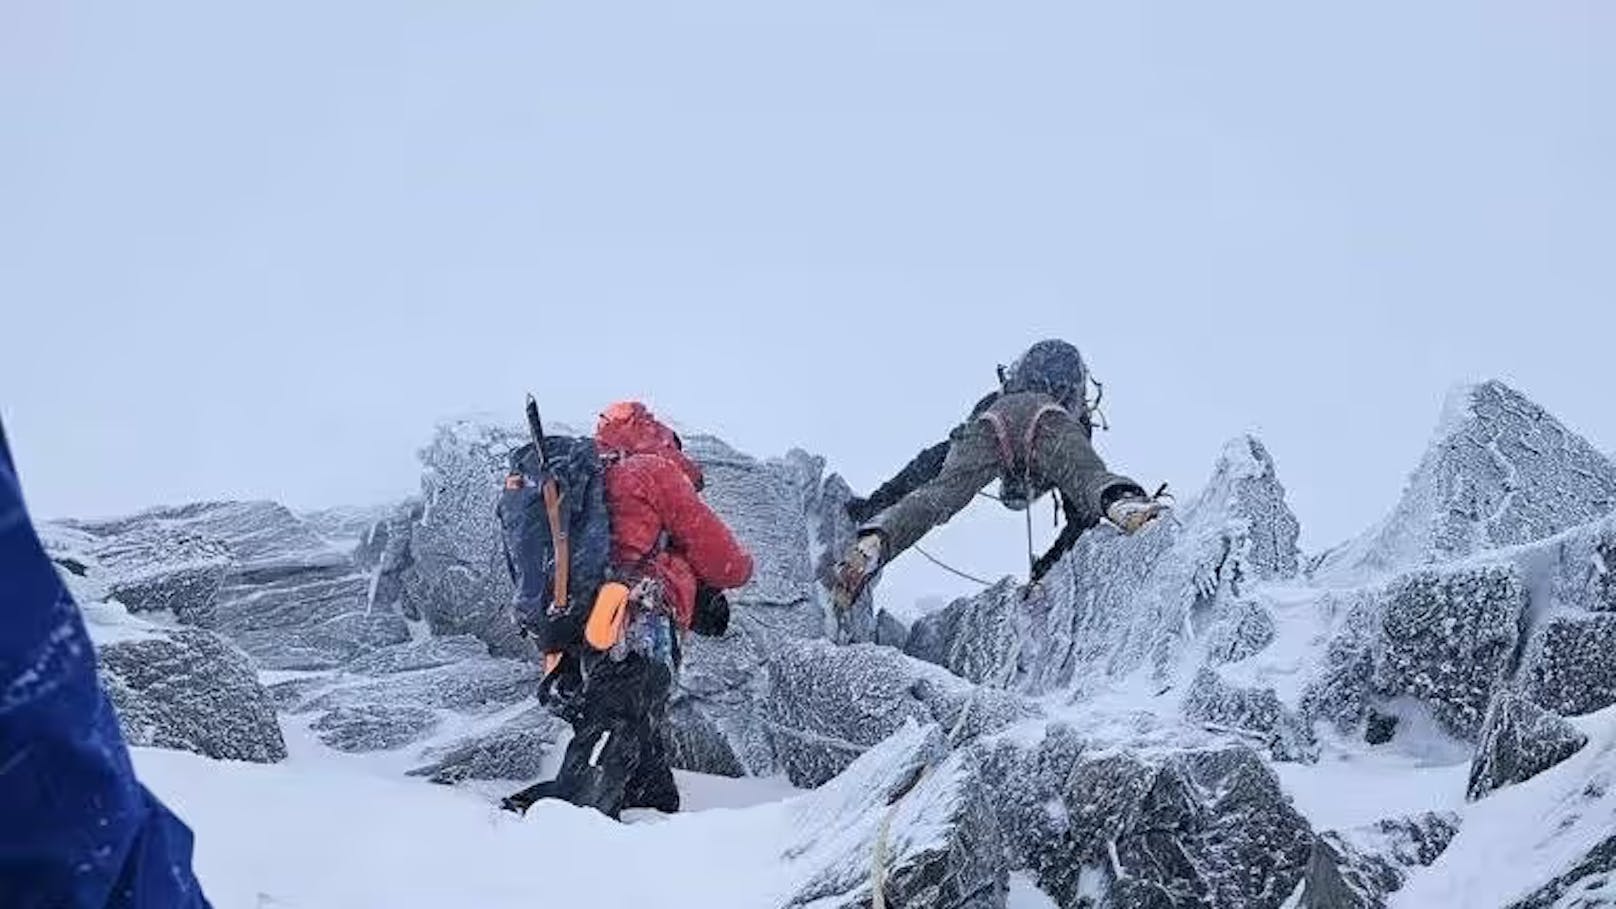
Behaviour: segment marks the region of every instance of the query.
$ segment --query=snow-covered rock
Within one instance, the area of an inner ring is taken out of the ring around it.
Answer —
[[[1490,548],[1530,543],[1597,519],[1616,510],[1616,464],[1537,405],[1500,381],[1458,388],[1450,396],[1436,436],[1391,515],[1369,533],[1325,556],[1315,574],[1334,583],[1356,582],[1427,564],[1453,560]]]
[[[536,706],[489,731],[460,738],[446,744],[427,748],[420,757],[427,763],[408,772],[412,776],[425,776],[434,782],[450,784],[468,780],[530,780],[539,778],[548,768],[548,756],[559,747],[570,733],[569,728],[546,709]]]
[[[310,724],[323,742],[342,751],[387,751],[426,740],[446,718],[485,718],[535,698],[540,674],[539,667],[527,662],[484,655],[431,666],[377,674],[339,673],[312,683],[296,679],[276,694],[285,711],[294,715],[315,714]]]
[[[1569,758],[1588,743],[1588,736],[1561,717],[1543,710],[1514,692],[1505,690],[1495,697],[1487,713],[1476,755],[1472,764],[1467,792],[1469,799],[1479,799],[1504,786],[1525,781]]]
[[[1363,827],[1321,833],[1315,840],[1299,905],[1300,909],[1384,909],[1388,896],[1401,888],[1415,869],[1429,866],[1442,854],[1459,830],[1460,816],[1450,812],[1432,812],[1419,815],[1385,819]]]
[[[941,724],[956,744],[995,731],[1033,714],[1032,708],[1012,693],[974,685],[892,649],[871,644],[836,646],[825,641],[793,640],[783,642],[766,663],[771,685],[765,702],[767,727],[778,762],[795,785],[814,787],[835,776],[863,753],[909,722]]]
[[[942,727],[909,722],[863,755],[821,789],[790,805],[790,824],[795,840],[781,856],[787,866],[814,869],[799,890],[785,904],[786,909],[860,909],[876,904],[878,888],[882,905],[897,907],[950,907],[954,909],[1004,909],[1008,883],[995,813],[985,799],[985,782],[970,752],[951,750]]]
[[[394,557],[406,561],[404,566],[386,565],[383,570],[399,575],[401,610],[411,618],[425,621],[435,636],[470,634],[486,642],[496,656],[533,658],[533,647],[521,638],[507,614],[512,590],[493,513],[510,452],[527,441],[527,433],[492,422],[461,420],[439,425],[431,442],[418,453],[423,465],[419,517],[407,527],[407,549]]]
[[[1508,564],[1414,571],[1382,587],[1323,597],[1322,609],[1339,617],[1338,626],[1327,647],[1324,668],[1303,699],[1307,716],[1334,720],[1343,730],[1362,722],[1376,699],[1408,697],[1424,702],[1454,735],[1474,739],[1495,690],[1506,677],[1519,640],[1521,622],[1528,605],[1527,591],[1516,569]]]
[[[1507,909],[1607,909],[1616,903],[1616,838],[1614,834],[1587,851],[1575,865],[1526,896],[1508,904]]]
[[[371,577],[344,551],[286,508],[271,502],[216,502],[150,510],[125,518],[88,522],[64,522],[51,534],[61,547],[71,533],[71,546],[90,558],[107,595],[136,613],[163,612],[186,624],[217,631],[251,654],[261,667],[276,669],[330,668],[376,648],[408,639],[408,629],[397,611],[377,607],[371,600]]]
[[[1202,635],[1217,643],[1221,659],[1260,648],[1261,631],[1254,627],[1245,593],[1253,584],[1290,578],[1298,572],[1297,521],[1287,506],[1271,457],[1258,440],[1246,435],[1226,444],[1206,487],[1170,521],[1163,521],[1129,538],[1104,525],[1089,531],[1030,595],[1005,583],[916,621],[905,649],[975,681],[1037,693],[1070,689],[1079,693],[1142,670],[1162,679],[1176,676],[1185,658],[1195,662],[1205,655],[1191,652]]]
[[[975,744],[992,803],[1007,840],[1011,865],[1033,871],[1040,887],[1063,906],[1169,907],[1173,909],[1272,909],[1281,905],[1303,877],[1313,838],[1311,828],[1290,804],[1274,774],[1257,753],[1243,746],[1132,748],[1091,746],[1074,727],[1032,723]]]
[[[275,762],[288,756],[273,702],[264,689],[249,658],[218,635],[197,629],[165,629],[153,626],[142,632],[125,633],[98,647],[102,682],[117,712],[125,738],[132,744],[181,749],[223,760]]]
[[[1212,728],[1231,731],[1249,737],[1266,749],[1274,759],[1288,761],[1311,761],[1317,759],[1318,753],[1312,729],[1281,701],[1272,688],[1248,688],[1231,684],[1210,668],[1201,668],[1185,695],[1183,710],[1186,717],[1206,723]]]

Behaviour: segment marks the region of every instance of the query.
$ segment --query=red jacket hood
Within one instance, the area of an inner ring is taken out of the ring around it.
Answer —
[[[604,455],[622,458],[632,455],[651,454],[664,458],[678,467],[698,490],[705,483],[699,466],[682,452],[682,442],[674,431],[658,420],[642,402],[626,401],[614,404],[601,414],[595,433],[596,445]]]

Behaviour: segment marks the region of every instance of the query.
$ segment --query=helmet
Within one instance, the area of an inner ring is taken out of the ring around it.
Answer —
[[[1034,391],[1049,394],[1069,410],[1080,411],[1084,410],[1088,376],[1087,368],[1077,348],[1069,343],[1056,338],[1037,342],[1012,364],[1005,375],[1004,388],[1006,393]]]

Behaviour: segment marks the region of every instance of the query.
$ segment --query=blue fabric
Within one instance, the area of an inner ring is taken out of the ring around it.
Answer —
[[[574,614],[586,614],[607,574],[611,544],[609,515],[604,496],[604,478],[597,448],[591,439],[547,435],[545,441],[546,467],[538,467],[531,443],[516,449],[511,456],[511,472],[525,477],[524,486],[504,488],[496,508],[514,589],[512,606],[520,620],[534,629],[544,623],[554,597],[556,551],[541,488],[547,476],[557,481],[569,547],[568,595]]]
[[[98,684],[95,653],[78,610],[49,561],[26,513],[12,460],[0,428],[0,907],[95,907],[189,909],[209,906],[191,869],[191,831],[137,781],[113,709]]]

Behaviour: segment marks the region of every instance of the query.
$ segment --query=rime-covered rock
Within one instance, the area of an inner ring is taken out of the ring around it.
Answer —
[[[910,658],[892,649],[870,644],[836,646],[824,641],[785,641],[766,664],[771,683],[765,708],[772,747],[782,768],[797,786],[817,786],[844,770],[853,760],[909,722],[942,724],[956,743],[994,731],[1032,714],[1032,708],[1010,693],[972,685],[936,667]]]
[[[380,523],[385,522],[396,509],[397,505],[389,503],[376,505],[347,505],[298,513],[297,517],[322,538],[341,550],[352,551],[367,542],[374,528]]]
[[[1467,556],[1486,549],[1530,543],[1590,522],[1616,510],[1616,465],[1537,405],[1498,381],[1460,388],[1451,395],[1435,437],[1396,507],[1386,520],[1363,537],[1326,556],[1316,574],[1335,580],[1358,580]]]
[[[1222,620],[1212,626],[1206,637],[1206,658],[1209,663],[1218,664],[1236,663],[1260,653],[1274,641],[1276,634],[1275,622],[1268,610],[1258,603],[1243,599],[1231,605]]]
[[[292,712],[303,713],[364,704],[405,704],[470,712],[492,711],[535,697],[542,672],[538,666],[524,661],[482,656],[428,669],[377,676],[343,675],[334,686],[318,692],[293,708]]]
[[[975,596],[955,600],[946,607],[923,616],[913,623],[905,640],[904,649],[911,656],[942,667],[975,683],[1006,687],[1016,682],[1023,635],[1017,626],[1017,615],[1021,607],[1022,590],[1010,577]]]
[[[1257,440],[1246,435],[1227,443],[1204,490],[1179,510],[1174,521],[1162,521],[1131,538],[1103,525],[1088,531],[1029,595],[1004,583],[915,623],[905,648],[912,654],[981,680],[1034,693],[1063,689],[1085,690],[1143,669],[1164,677],[1173,674],[1198,633],[1251,618],[1246,593],[1255,583],[1290,578],[1298,572],[1297,521],[1287,506],[1269,454]],[[1257,645],[1261,632],[1248,626],[1241,646],[1248,650]],[[1219,652],[1226,656],[1236,647],[1224,636]]]
[[[908,723],[868,751],[820,789],[789,804],[789,827],[795,834],[781,857],[781,874],[804,874],[805,881],[785,903],[786,909],[860,909],[874,904],[878,878],[884,905],[895,907],[950,907],[954,909],[1004,909],[1008,880],[995,814],[984,798],[984,782],[971,754],[949,749],[946,733],[939,726]]]
[[[1562,718],[1538,707],[1516,693],[1506,690],[1496,696],[1488,710],[1470,773],[1467,795],[1472,800],[1479,799],[1504,786],[1524,781],[1564,761],[1587,744],[1588,736]]]
[[[1243,746],[1133,749],[1089,744],[1071,727],[1052,725],[1041,730],[1018,728],[974,744],[1013,866],[1031,870],[1041,888],[1063,906],[1169,907],[1173,909],[1273,909],[1286,901],[1304,874],[1313,837],[1308,824],[1291,806],[1272,771],[1254,751]]]
[[[792,638],[790,634],[769,629],[747,611],[735,610],[727,636],[718,640],[693,636],[687,639],[686,659],[670,703],[668,719],[671,763],[678,768],[724,776],[769,775],[779,770],[766,719],[765,705],[770,695],[770,678],[766,665],[773,652]]]
[[[101,643],[99,653],[102,681],[116,710],[126,739],[130,744],[187,750],[213,758],[270,763],[286,758],[287,751],[271,698],[259,681],[250,658],[214,633],[193,629],[161,629],[152,627]]]
[[[363,703],[336,706],[326,711],[311,724],[321,741],[335,749],[347,752],[362,752],[392,750],[424,738],[436,728],[441,719],[436,711],[408,704]]]
[[[1184,699],[1183,710],[1187,717],[1219,729],[1231,730],[1248,737],[1261,744],[1276,760],[1312,763],[1319,754],[1311,729],[1283,704],[1273,689],[1241,687],[1230,683],[1210,668],[1202,668],[1195,677]]]
[[[463,661],[479,659],[488,655],[487,645],[477,638],[467,635],[442,637],[427,637],[376,650],[351,662],[344,667],[350,673],[370,675],[384,675],[450,666]]]
[[[425,764],[409,771],[409,775],[426,777],[437,783],[452,784],[467,780],[505,780],[524,781],[538,778],[547,768],[547,757],[570,731],[567,725],[543,708],[535,707],[488,731],[463,737],[445,745],[427,749],[422,755]]]
[[[1511,552],[1509,558],[1533,579],[1532,589],[1543,600],[1535,605],[1536,620],[1525,645],[1519,673],[1525,694],[1537,704],[1562,715],[1583,715],[1616,703],[1616,553],[1616,519],[1605,519],[1533,546]]]
[[[1339,615],[1339,623],[1326,649],[1324,670],[1308,692],[1304,702],[1306,716],[1331,718],[1344,728],[1359,724],[1376,698],[1410,697],[1423,701],[1452,733],[1473,741],[1495,690],[1508,671],[1519,639],[1521,618],[1528,605],[1527,591],[1514,565],[1498,564],[1411,572],[1383,587],[1324,597],[1320,608]]]
[[[878,612],[876,619],[876,631],[874,642],[881,645],[893,647],[901,650],[905,648],[910,634],[910,627],[901,619],[892,613],[883,609]]]
[[[485,654],[423,668],[403,669],[410,664],[381,661],[372,669],[379,674],[340,673],[283,682],[274,687],[280,709],[291,714],[316,714],[310,725],[328,745],[345,751],[391,750],[425,741],[438,730],[445,717],[458,716],[464,722],[490,716],[535,698],[541,669],[526,661],[490,657]],[[430,651],[415,648],[416,656]]]
[[[408,567],[400,573],[401,603],[405,614],[425,621],[433,633],[440,636],[470,634],[486,642],[495,655],[533,658],[532,646],[521,638],[508,615],[512,589],[493,513],[510,452],[527,441],[527,432],[492,423],[464,420],[440,424],[431,442],[418,453],[423,465],[420,515],[409,528]]]
[[[1528,646],[1523,669],[1525,691],[1535,703],[1562,715],[1578,715],[1594,711],[1616,703],[1616,614],[1582,614],[1568,613],[1551,617],[1534,635]]]
[[[1556,876],[1534,892],[1509,904],[1505,909],[1601,909],[1616,903],[1612,896],[1616,883],[1616,835],[1604,839],[1585,853],[1572,868]]]
[[[145,511],[125,518],[88,522],[64,522],[62,528],[76,533],[78,545],[93,559],[106,595],[136,612],[168,612],[181,622],[217,631],[251,654],[262,667],[274,669],[321,669],[334,667],[374,649],[408,639],[408,629],[398,611],[373,603],[371,577],[346,552],[288,509],[271,502],[214,502]]]
[[[1442,854],[1459,830],[1459,816],[1450,812],[1433,813],[1386,819],[1364,827],[1320,833],[1314,844],[1298,909],[1385,909],[1388,896],[1401,888],[1413,869],[1429,866]]]

